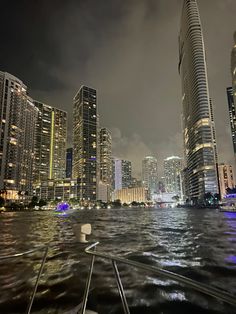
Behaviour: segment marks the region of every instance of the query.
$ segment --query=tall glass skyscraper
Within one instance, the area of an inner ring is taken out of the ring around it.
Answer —
[[[127,188],[131,187],[132,183],[132,166],[131,161],[114,158],[113,161],[113,174],[114,186],[114,190],[118,190],[120,189]]]
[[[65,178],[66,162],[66,151],[67,129],[67,113],[60,109],[50,106],[38,101],[34,101],[34,105],[39,109],[39,113],[36,125],[35,156],[35,169],[34,182],[36,185],[43,181],[50,179],[60,179]]]
[[[184,173],[188,176],[187,181],[189,185],[187,197],[196,203],[201,202],[204,198],[204,194],[208,192],[214,193],[218,193],[218,185],[216,165],[216,160],[211,107],[208,88],[207,74],[204,43],[203,39],[201,23],[197,4],[197,0],[184,0],[183,5],[179,38],[179,64],[178,68],[182,83],[182,119],[184,143],[184,151],[186,166]]]
[[[108,199],[109,199],[111,195],[112,175],[112,140],[110,131],[106,128],[101,128],[100,131],[99,136],[99,140],[100,160],[100,181],[105,184],[107,185]]]
[[[151,156],[146,156],[142,162],[142,182],[144,187],[148,189],[151,196],[155,193],[157,193],[158,185],[158,177],[157,160],[155,157]]]
[[[80,200],[85,201],[96,201],[97,195],[97,179],[99,171],[98,166],[98,134],[97,99],[97,94],[95,89],[85,86],[81,86],[80,90],[77,93],[74,98],[74,104],[73,139],[73,178],[78,179]]]
[[[20,193],[31,195],[32,190],[33,176],[34,149],[35,133],[35,128],[38,111],[33,104],[32,99],[27,96],[27,88],[17,77],[5,72],[0,72],[0,127],[1,131],[0,138],[0,189],[4,192],[4,196],[8,199],[18,199]]]
[[[100,131],[99,135],[100,139],[99,138],[100,150],[100,180],[105,183],[111,185],[112,175],[112,143],[111,134],[107,128],[101,128]]]
[[[174,193],[177,195],[182,197],[182,191],[181,184],[182,186],[181,178],[182,164],[182,160],[180,157],[176,156],[172,156],[167,158],[164,160],[164,172],[165,184],[165,188],[166,192],[170,193]]]
[[[232,137],[233,148],[234,150],[234,154],[236,154],[236,117],[235,104],[234,100],[233,91],[232,87],[228,87],[227,90],[228,107],[229,111],[230,124]]]

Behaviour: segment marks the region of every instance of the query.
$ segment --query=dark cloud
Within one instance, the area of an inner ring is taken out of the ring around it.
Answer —
[[[60,55],[52,33],[50,27],[50,16],[54,14],[54,9],[49,1],[5,1],[1,16],[1,20],[2,40],[0,52],[1,68],[9,72],[18,76],[32,89],[44,90],[46,92],[56,89],[61,89],[64,85],[64,81],[53,76],[52,69],[58,66],[62,63],[62,59]]]
[[[141,159],[147,154],[157,155],[161,169],[164,158],[170,155],[182,154],[181,116],[181,85],[177,70],[178,58],[178,35],[182,0],[128,0],[40,1],[6,1],[1,27],[4,31],[0,53],[1,68],[21,78],[28,86],[33,97],[68,111],[70,122],[72,115],[72,99],[81,84],[88,84],[98,89],[100,121],[102,125],[112,129],[114,140],[114,154],[133,161],[136,174],[140,173]],[[208,66],[210,93],[215,107],[216,127],[220,161],[232,162],[232,144],[230,140],[226,93],[224,89],[231,84],[230,67],[230,53],[233,41],[232,36],[236,28],[235,19],[236,1],[208,0],[198,0],[203,27]],[[71,123],[68,131],[71,133]]]

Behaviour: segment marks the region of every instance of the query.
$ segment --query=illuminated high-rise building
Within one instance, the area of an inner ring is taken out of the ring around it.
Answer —
[[[195,204],[203,201],[205,193],[209,192],[213,193],[218,193],[218,182],[217,175],[214,136],[212,108],[210,102],[208,87],[205,51],[201,23],[197,4],[197,0],[184,0],[183,5],[181,21],[181,27],[179,37],[179,73],[181,77],[182,85],[182,119],[184,143],[184,152],[186,167],[185,173],[188,177],[186,181],[189,183],[187,198],[191,199]]]
[[[0,139],[0,189],[4,192],[4,196],[8,199],[19,199],[21,195],[31,195],[32,191],[33,175],[34,148],[35,134],[35,127],[38,111],[33,104],[32,99],[27,96],[27,87],[23,84],[21,80],[10,74],[5,72],[0,72],[0,126],[1,130]]]
[[[111,199],[111,195],[112,175],[112,143],[111,134],[107,128],[101,128],[99,134],[99,141],[100,161],[100,180],[103,184],[102,186],[104,191],[104,183],[106,185],[107,195],[107,201]]]
[[[62,110],[34,100],[34,105],[38,108],[39,112],[36,127],[35,156],[35,169],[34,180],[35,186],[41,182],[50,179],[60,179],[65,178],[66,162],[66,150],[67,128],[67,113]]]
[[[112,143],[111,134],[107,128],[101,128],[100,131],[99,136],[100,136],[99,140],[100,148],[100,180],[105,183],[111,185],[112,169]]]
[[[95,89],[85,86],[81,86],[80,90],[77,93],[74,98],[74,104],[73,139],[73,178],[78,179],[80,200],[85,201],[96,201],[97,197],[98,173],[99,173],[98,164],[98,128],[97,105],[97,93]]]
[[[227,188],[229,188],[231,189],[235,187],[235,182],[234,178],[233,169],[231,165],[223,164],[221,164],[218,166],[219,170],[219,181],[220,183],[221,199],[222,197],[223,199],[227,192]]]
[[[143,185],[145,188],[149,190],[150,195],[152,195],[155,193],[157,193],[158,187],[158,169],[157,160],[155,157],[151,156],[146,156],[142,162],[142,179]]]
[[[176,156],[172,156],[167,158],[164,160],[164,174],[165,188],[166,192],[170,193],[174,193],[179,196],[182,196],[182,186],[181,173],[183,165],[182,164],[182,160],[180,157]]]
[[[125,188],[130,188],[128,187],[132,186],[132,168],[131,161],[114,158],[113,161],[113,173],[114,179],[113,177],[114,183],[114,189],[117,190]]]
[[[236,115],[234,99],[233,95],[233,91],[232,87],[228,87],[227,90],[228,107],[229,111],[230,124],[231,128],[232,140],[234,152],[235,155],[236,153]]]

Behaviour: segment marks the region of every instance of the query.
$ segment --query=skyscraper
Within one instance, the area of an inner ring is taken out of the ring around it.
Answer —
[[[111,134],[107,128],[101,128],[99,134],[99,140],[100,160],[100,181],[107,186],[107,200],[110,200],[111,196],[112,175],[112,143]]]
[[[85,86],[81,86],[80,90],[77,93],[74,98],[74,110],[73,133],[73,178],[78,178],[79,188],[79,196],[82,201],[95,201],[97,196],[97,188],[98,164],[98,152],[97,148],[98,144],[98,138],[97,133],[98,129],[97,106],[97,94],[95,89]]]
[[[0,125],[1,131],[0,138],[0,189],[4,191],[7,199],[17,199],[20,192],[30,195],[32,191],[34,151],[35,131],[35,127],[38,111],[32,103],[32,99],[27,96],[27,88],[17,77],[5,72],[0,72]]]
[[[181,184],[182,184],[181,179],[182,164],[182,160],[180,157],[176,156],[172,156],[167,158],[164,160],[164,172],[165,188],[166,192],[170,193],[174,193],[179,196],[181,196],[181,189],[182,191]]]
[[[66,178],[72,178],[72,172],[73,156],[73,148],[68,148],[66,151]]]
[[[151,156],[146,156],[142,162],[142,179],[144,187],[148,189],[151,197],[154,193],[157,193],[158,185],[158,169],[157,160],[155,157]]]
[[[100,131],[99,135],[100,151],[100,180],[105,183],[111,185],[112,169],[112,143],[111,134],[107,128],[101,128]]]
[[[204,198],[205,193],[209,192],[214,193],[218,193],[218,188],[215,149],[213,134],[213,129],[211,107],[209,96],[206,64],[204,43],[203,38],[200,17],[196,0],[184,0],[183,5],[181,21],[181,27],[179,37],[179,64],[178,68],[182,83],[182,119],[184,143],[184,150],[186,169],[184,173],[188,175],[188,179],[184,181],[189,182],[188,194],[187,197],[196,203],[202,202]]]
[[[117,190],[130,187],[132,184],[132,169],[131,162],[129,161],[116,158],[114,158],[113,163],[114,163],[113,167],[114,185],[114,189]]]
[[[34,180],[35,184],[39,184],[40,182],[45,181],[49,179],[60,179],[65,178],[66,162],[66,150],[67,128],[67,113],[64,111],[45,104],[41,102],[34,101],[34,105],[38,108],[39,112],[36,127],[35,155],[35,171]]]
[[[232,87],[228,87],[227,90],[228,107],[229,111],[230,124],[231,128],[232,140],[234,152],[235,155],[236,153],[236,117],[235,106],[233,94],[233,90]]]

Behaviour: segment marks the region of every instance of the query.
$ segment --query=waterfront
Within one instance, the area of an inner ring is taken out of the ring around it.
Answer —
[[[3,213],[0,217],[1,241],[1,255],[10,254],[28,249],[41,244],[51,242],[67,242],[54,250],[50,250],[49,255],[39,287],[36,301],[33,307],[35,313],[61,313],[74,307],[80,302],[85,276],[88,269],[88,260],[76,244],[70,244],[75,241],[72,225],[76,223],[92,223],[92,234],[89,239],[100,242],[98,250],[105,251],[111,254],[115,254],[153,265],[159,265],[167,269],[211,285],[219,287],[236,295],[236,213],[221,213],[216,210],[204,209],[200,210],[192,209],[132,209],[96,210],[78,211],[66,216],[58,215],[53,212],[31,212]],[[198,293],[194,293],[172,281],[154,277],[149,274],[138,273],[135,269],[119,266],[131,309],[131,313],[195,313],[234,313],[233,309],[204,296]],[[32,288],[43,252],[25,258],[0,264],[0,313],[21,313],[25,311],[31,287]],[[99,260],[95,264],[91,297],[89,301],[90,308],[95,308],[95,304],[100,304],[97,309],[98,313],[121,313],[120,301],[110,265],[106,262]]]

